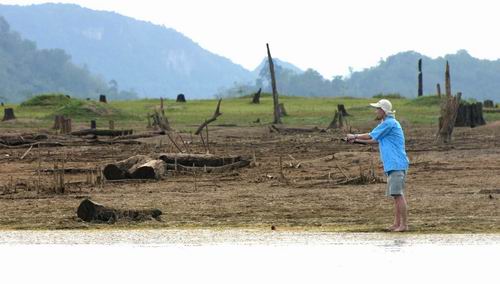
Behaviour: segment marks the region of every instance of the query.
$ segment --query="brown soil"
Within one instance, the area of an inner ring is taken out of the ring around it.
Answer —
[[[84,173],[65,174],[66,189],[64,193],[54,193],[52,173],[37,175],[38,160],[42,169],[53,168],[55,162],[65,159],[65,168],[94,168],[138,154],[171,152],[175,149],[165,136],[143,139],[144,145],[107,145],[32,149],[23,160],[19,159],[28,149],[0,149],[0,229],[126,228],[219,227],[243,227],[315,229],[337,231],[381,231],[392,223],[392,200],[384,196],[385,190],[384,177],[377,149],[361,145],[348,145],[339,140],[344,135],[340,132],[288,133],[271,133],[267,127],[213,127],[210,132],[210,149],[214,154],[256,156],[256,165],[225,174],[190,173],[171,173],[162,181],[109,183],[93,186],[87,183],[88,175]],[[500,232],[500,124],[491,124],[483,127],[455,129],[453,143],[441,147],[434,143],[435,128],[422,127],[406,129],[407,149],[411,164],[407,180],[407,198],[409,206],[410,232]],[[120,221],[114,224],[89,224],[76,218],[76,208],[85,197],[110,207],[125,209],[139,209],[158,208],[163,211],[162,221],[153,220],[144,222]],[[204,149],[199,137],[194,137],[190,147],[191,151],[202,153]],[[370,176],[372,158],[376,178],[360,179]],[[183,133],[183,140],[191,143],[191,135]],[[281,155],[283,170],[278,166]],[[40,178],[41,186],[36,185]]]

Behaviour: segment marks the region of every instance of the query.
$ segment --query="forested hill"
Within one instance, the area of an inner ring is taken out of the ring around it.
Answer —
[[[4,18],[0,17],[0,101],[18,102],[37,94],[48,92],[55,92],[62,93],[78,97],[96,97],[101,93],[105,93],[109,90],[107,84],[101,79],[92,75],[89,71],[84,68],[80,68],[72,63],[70,56],[60,49],[37,49],[36,44],[28,40],[23,40],[19,34],[11,30]]]
[[[417,96],[418,59],[422,59],[424,94],[436,94],[436,84],[439,82],[444,92],[444,76],[446,61],[448,61],[451,69],[452,89],[454,93],[460,91],[466,97],[480,99],[491,99],[500,100],[500,60],[483,60],[472,57],[466,50],[460,50],[455,54],[451,54],[433,59],[424,55],[411,51],[399,53],[379,62],[377,66],[353,73],[345,82],[349,93],[356,96],[371,96],[378,93],[397,93],[409,97]]]
[[[40,48],[61,48],[71,55],[75,63],[88,66],[89,71],[105,76],[106,81],[116,80],[122,88],[135,90],[140,96],[153,97],[174,97],[179,93],[184,93],[188,98],[212,98],[219,88],[229,86],[237,82],[253,81],[255,77],[251,72],[223,57],[212,53],[204,49],[190,39],[173,29],[123,16],[113,12],[96,11],[71,4],[43,4],[26,6],[0,5],[0,15],[4,16],[14,29],[25,38],[35,41]],[[230,34],[227,39],[231,40]]]

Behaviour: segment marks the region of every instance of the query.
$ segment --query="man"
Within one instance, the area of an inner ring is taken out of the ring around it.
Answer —
[[[405,151],[405,140],[403,130],[400,124],[395,118],[391,102],[385,99],[382,99],[376,103],[369,104],[376,109],[377,119],[382,122],[369,133],[363,134],[347,134],[347,140],[350,144],[356,142],[370,144],[379,144],[379,149],[382,162],[384,167],[384,171],[387,176],[387,188],[386,195],[393,197],[395,208],[394,224],[387,230],[398,232],[403,232],[408,230],[407,217],[407,204],[404,195],[405,179],[409,164],[409,161]]]

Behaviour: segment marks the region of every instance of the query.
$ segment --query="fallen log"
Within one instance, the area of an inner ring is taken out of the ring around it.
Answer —
[[[144,221],[154,219],[161,221],[160,216],[162,215],[162,211],[158,209],[134,210],[123,210],[106,207],[98,203],[92,201],[88,199],[84,199],[80,204],[77,210],[77,216],[81,219],[87,222],[104,222],[113,223],[120,219],[128,219],[134,221]]]
[[[269,128],[271,132],[277,132],[283,134],[288,134],[305,133],[309,133],[318,132],[322,131],[317,127],[309,128],[295,128],[277,127],[277,126],[273,124]]]
[[[24,144],[12,146],[1,143],[0,144],[0,148],[11,149],[16,149],[29,148],[33,146],[40,147],[60,147],[65,146],[65,145],[59,142],[37,142],[29,144]]]
[[[166,164],[166,168],[169,170],[177,171],[182,172],[196,172],[217,173],[221,173],[230,171],[238,169],[250,165],[250,161],[248,160],[241,160],[239,161],[221,166],[210,167],[210,166],[199,167],[195,166],[189,166],[170,164]]]
[[[124,130],[120,130],[100,129],[83,129],[85,130],[80,130],[71,132],[71,135],[78,136],[85,136],[91,134],[99,136],[112,136],[112,137],[129,135],[133,134],[133,130],[132,129]]]
[[[103,170],[103,174],[107,180],[132,179],[160,179],[166,172],[165,162],[160,159],[152,159],[151,157],[143,155],[136,155],[125,160],[121,161],[111,164],[106,165]]]
[[[160,160],[152,160],[140,165],[136,163],[130,170],[131,178],[136,179],[159,179],[166,174],[166,165],[164,161]]]
[[[18,135],[8,135],[0,136],[0,143],[4,144],[5,145],[14,146],[27,144],[31,144],[41,140],[47,140],[48,138],[49,137],[45,134],[22,134]]]
[[[240,156],[227,156],[223,157],[210,154],[197,154],[175,153],[163,153],[158,155],[158,159],[162,160],[168,164],[175,164],[190,167],[194,166],[195,167],[217,167],[222,166],[240,161],[243,158]]]
[[[121,136],[113,138],[113,140],[128,140],[144,138],[149,138],[164,135],[167,133],[165,131],[161,130],[162,131],[157,131],[145,133],[135,134],[123,136]]]

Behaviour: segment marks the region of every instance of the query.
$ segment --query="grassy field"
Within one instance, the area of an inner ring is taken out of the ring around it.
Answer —
[[[97,119],[98,127],[107,128],[109,119],[114,119],[116,128],[133,128],[139,132],[146,130],[146,116],[160,106],[160,100],[115,101],[107,104],[71,99],[63,96],[32,99],[14,107],[17,119],[0,123],[3,133],[25,133],[42,131],[48,133],[50,140],[62,143],[62,147],[0,148],[0,209],[0,229],[206,228],[244,227],[249,228],[269,228],[274,225],[281,229],[298,229],[358,232],[383,232],[392,221],[392,200],[384,198],[385,177],[376,147],[345,143],[340,140],[345,134],[341,131],[310,132],[296,131],[281,133],[268,131],[272,116],[272,99],[267,94],[260,105],[251,105],[249,97],[224,99],[221,105],[222,116],[210,125],[210,153],[223,157],[235,156],[253,157],[254,165],[236,170],[218,173],[200,172],[195,174],[171,170],[159,180],[148,182],[127,181],[116,183],[108,181],[100,185],[95,185],[92,171],[139,154],[155,157],[160,153],[177,153],[172,140],[176,140],[188,152],[201,154],[208,152],[203,139],[190,133],[204,120],[212,116],[217,100],[199,100],[177,103],[170,100],[165,101],[166,114],[176,131],[169,140],[164,135],[135,140],[136,143],[119,143],[103,136],[98,140],[58,135],[51,129],[55,114],[67,114],[74,120],[73,129],[88,128],[90,119]],[[437,144],[435,140],[439,110],[438,97],[425,96],[418,99],[392,99],[399,120],[405,129],[406,149],[411,164],[407,181],[407,195],[410,208],[410,231],[417,233],[498,233],[500,221],[498,210],[500,172],[500,113],[484,113],[488,124],[481,127],[458,127],[454,130],[452,143],[445,145]],[[344,104],[351,116],[347,117],[354,131],[367,131],[376,124],[373,110],[367,105],[379,99],[281,97],[289,115],[283,119],[286,125],[324,128],[328,125],[338,104]],[[127,220],[112,225],[81,222],[75,212],[80,202],[87,197],[106,206],[123,209],[160,209],[165,215],[162,221],[150,220],[143,223]],[[54,189],[55,174],[51,171],[62,161],[66,169],[75,169],[64,176],[65,190],[62,194]],[[358,179],[371,172],[377,179]],[[222,127],[223,123],[237,126]]]
[[[34,99],[19,105],[6,105],[14,108],[18,120],[14,123],[2,123],[0,127],[5,128],[19,128],[24,126],[32,128],[48,128],[53,122],[54,114],[64,114],[72,118],[75,122],[83,124],[93,119],[97,120],[98,126],[104,127],[108,126],[108,120],[113,119],[117,128],[133,128],[139,130],[143,129],[147,124],[147,114],[159,108],[160,99],[146,99],[131,101],[112,101],[107,104],[73,99],[61,98],[57,100],[48,100],[42,101]],[[348,119],[349,124],[354,127],[358,127],[373,119],[373,110],[367,105],[378,100],[373,98],[348,98],[342,97],[320,98],[313,98],[281,96],[279,101],[284,103],[288,116],[283,118],[283,123],[289,125],[326,127],[332,119],[337,104],[344,104],[347,110],[351,115]],[[272,96],[264,94],[259,105],[251,104],[249,97],[223,99],[221,106],[222,114],[214,124],[235,124],[239,126],[251,126],[259,123],[254,123],[258,118],[261,124],[268,124],[272,122]],[[173,99],[164,101],[167,116],[171,124],[178,130],[189,131],[206,119],[214,112],[218,100],[193,100],[186,103],[176,103]],[[439,101],[437,97],[426,96],[416,99],[392,99],[393,107],[396,111],[397,116],[404,126],[419,125],[436,125],[439,114]],[[487,121],[500,120],[500,113],[488,113],[484,115]]]

